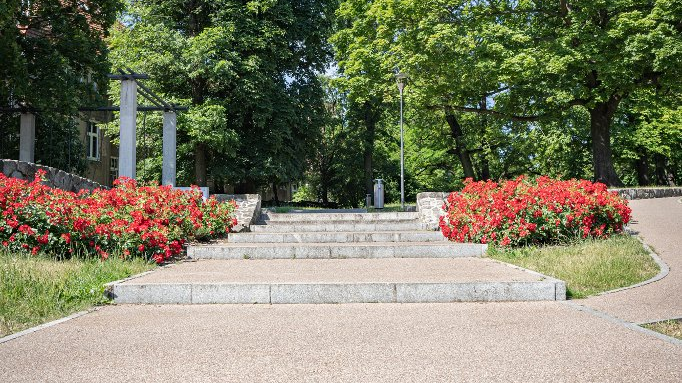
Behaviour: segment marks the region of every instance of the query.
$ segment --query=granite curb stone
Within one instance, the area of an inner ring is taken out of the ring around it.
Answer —
[[[565,286],[563,282],[548,278],[546,280],[530,282],[498,282],[388,283],[384,282],[378,283],[367,282],[359,283],[272,283],[268,284],[220,283],[178,283],[120,284],[113,286],[112,292],[114,303],[121,304],[293,304],[368,303],[435,303],[468,302],[541,301],[565,300]]]

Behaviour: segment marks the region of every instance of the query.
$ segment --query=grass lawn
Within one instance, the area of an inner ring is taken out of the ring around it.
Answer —
[[[617,235],[605,240],[587,240],[564,246],[527,247],[514,249],[489,248],[488,255],[492,258],[526,268],[563,280],[567,283],[567,295],[572,298],[582,298],[602,292],[635,284],[646,280],[656,275],[660,269],[649,255],[638,240],[628,235]]]
[[[154,268],[155,265],[140,259],[129,260],[111,259],[105,262],[97,260],[77,260],[57,261],[43,257],[11,254],[0,250],[0,337],[89,308],[95,305],[108,303],[103,294],[105,283],[127,277]]]
[[[673,319],[659,322],[651,323],[643,325],[641,326],[648,329],[682,340],[682,319]]]

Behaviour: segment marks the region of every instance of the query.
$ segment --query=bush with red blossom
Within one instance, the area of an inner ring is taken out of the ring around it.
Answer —
[[[512,246],[568,242],[577,238],[604,238],[614,233],[622,232],[625,225],[629,222],[631,210],[628,206],[627,201],[614,192],[609,192],[604,184],[591,182],[586,180],[557,180],[542,176],[532,181],[522,176],[516,179],[498,183],[491,181],[474,182],[470,179],[466,180],[463,190],[449,195],[443,207],[445,215],[440,218],[440,228],[445,237],[457,242],[469,242],[488,243],[504,246]]]
[[[112,255],[123,257],[140,256],[160,263],[183,252],[187,241],[208,239],[225,235],[237,222],[235,216],[236,205],[233,201],[221,203],[212,198],[204,201],[200,190],[182,191],[166,186],[140,186],[134,180],[123,178],[115,181],[115,187],[109,190],[98,189],[92,192],[74,193],[48,187],[40,183],[45,172],[39,173],[32,182],[6,177],[0,173],[0,245],[7,250],[29,252],[35,254],[39,252],[62,258],[74,256],[107,258]]]

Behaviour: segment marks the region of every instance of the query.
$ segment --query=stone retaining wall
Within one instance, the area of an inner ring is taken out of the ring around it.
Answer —
[[[439,226],[439,217],[444,214],[442,206],[449,193],[441,192],[423,192],[417,194],[416,203],[416,207],[421,222],[427,224],[427,227],[431,230],[438,230]]]
[[[618,193],[623,197],[629,200],[640,199],[662,198],[671,197],[675,197],[682,196],[682,187],[662,187],[660,188],[652,187],[650,188],[635,188],[613,189],[608,189]]]
[[[231,229],[234,232],[246,232],[250,231],[250,225],[254,224],[259,219],[261,210],[261,197],[257,194],[214,194],[213,196],[219,201],[223,202],[224,201],[235,200],[237,204],[237,217],[238,225]]]
[[[44,184],[51,187],[73,192],[77,192],[84,189],[91,191],[97,188],[107,188],[107,187],[88,179],[54,168],[22,161],[3,159],[0,162],[0,168],[3,174],[9,177],[31,181],[34,179],[36,172],[40,169],[46,171]]]

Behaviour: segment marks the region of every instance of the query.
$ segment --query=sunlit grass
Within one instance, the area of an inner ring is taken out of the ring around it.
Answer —
[[[487,253],[490,257],[536,271],[562,280],[567,283],[567,295],[573,298],[581,298],[618,288],[629,286],[646,280],[658,274],[659,268],[637,239],[627,235],[618,235],[604,240],[586,240],[563,246],[526,247],[514,249],[503,249],[490,247]]]
[[[142,259],[123,260],[112,258],[104,262],[94,259],[87,260],[73,259],[62,261],[56,261],[46,257],[11,254],[0,250],[0,337],[89,308],[95,305],[107,303],[107,299],[103,295],[105,283],[127,277],[156,267]]]
[[[672,319],[663,321],[646,324],[642,325],[642,327],[664,334],[668,336],[676,338],[682,340],[682,319]]]

